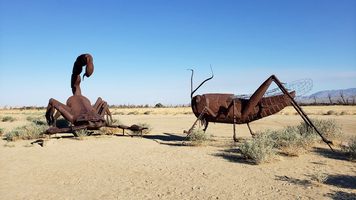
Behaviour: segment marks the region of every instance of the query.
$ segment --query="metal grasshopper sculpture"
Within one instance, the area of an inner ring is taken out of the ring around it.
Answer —
[[[134,131],[142,131],[144,128],[137,125],[127,126],[112,125],[112,116],[107,103],[99,97],[94,105],[91,105],[90,101],[86,97],[82,95],[80,85],[81,79],[80,75],[82,72],[82,67],[86,66],[84,76],[89,77],[93,74],[94,68],[93,59],[90,54],[83,54],[78,56],[74,64],[71,79],[71,85],[73,96],[69,97],[65,105],[64,104],[52,98],[49,101],[45,115],[47,122],[51,127],[45,132],[46,134],[65,133],[72,133],[76,136],[76,131],[83,129],[96,130],[102,127],[109,127],[133,130]],[[67,121],[71,122],[71,126],[60,128],[56,126],[56,119],[62,115]]]
[[[204,80],[197,88],[193,90],[193,80],[194,70],[190,69],[192,71],[191,78],[191,108],[197,119],[189,130],[184,132],[189,136],[199,120],[204,126],[203,131],[205,132],[210,122],[233,124],[233,137],[234,141],[237,141],[235,124],[247,124],[248,127],[252,136],[254,135],[250,128],[249,123],[256,120],[272,115],[280,111],[287,106],[292,105],[307,124],[317,132],[325,143],[332,149],[330,145],[332,142],[323,137],[306,114],[296,102],[294,98],[297,92],[293,91],[289,92],[283,85],[275,75],[271,75],[268,79],[264,81],[258,89],[247,99],[233,94],[216,93],[212,93],[193,96],[194,93],[206,82],[210,80],[215,76],[212,72],[212,76]],[[274,81],[282,92],[282,94],[264,97],[265,93],[273,81]]]

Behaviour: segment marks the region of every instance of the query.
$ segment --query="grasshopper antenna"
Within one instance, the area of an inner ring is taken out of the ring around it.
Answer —
[[[212,79],[214,76],[213,70],[211,65],[210,64],[211,74],[212,74],[211,77],[210,77],[206,79],[201,83],[200,84],[195,90],[191,91],[191,99],[192,99],[194,93],[206,82]],[[193,81],[193,76],[194,70],[192,70],[191,83],[191,90],[193,89],[192,83]]]

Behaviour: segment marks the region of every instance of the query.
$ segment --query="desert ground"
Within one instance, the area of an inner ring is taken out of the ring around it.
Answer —
[[[43,147],[37,144],[29,144],[34,140],[20,140],[12,142],[0,140],[0,199],[168,199],[356,199],[356,164],[344,155],[337,144],[333,147],[337,151],[333,152],[323,143],[317,144],[311,151],[296,157],[279,155],[272,161],[258,165],[248,162],[237,152],[239,143],[234,143],[232,139],[232,125],[222,124],[210,124],[206,134],[211,134],[211,140],[199,146],[185,145],[185,135],[183,131],[188,129],[196,119],[189,108],[147,108],[119,109],[111,109],[114,118],[127,125],[139,123],[148,123],[152,129],[149,134],[139,137],[122,136],[120,131],[115,135],[105,135],[89,136],[80,140],[66,135],[58,134],[46,139]],[[342,128],[344,137],[340,139],[339,143],[356,134],[356,106],[307,106],[303,108],[310,118],[325,119],[334,119]],[[299,124],[301,119],[290,106],[277,114],[251,123],[251,128],[256,132],[268,129],[280,129],[286,126]],[[27,116],[44,117],[45,110],[27,110],[1,109],[0,116],[11,116],[16,119],[11,122],[0,122],[0,126],[5,134],[14,128],[30,123]],[[237,133],[241,140],[251,139],[247,125],[237,125]],[[321,182],[315,177],[326,176],[325,181]]]

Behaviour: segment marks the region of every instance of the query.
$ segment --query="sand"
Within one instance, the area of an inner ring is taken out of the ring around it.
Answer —
[[[80,140],[70,137],[53,137],[46,141],[44,147],[28,144],[32,141],[0,142],[0,199],[277,199],[356,199],[356,163],[349,161],[340,151],[332,152],[323,144],[317,145],[311,152],[296,157],[278,156],[272,162],[256,165],[247,162],[236,152],[237,144],[232,141],[232,126],[223,124],[210,124],[208,131],[214,141],[200,146],[190,146],[182,145],[184,138],[183,130],[190,128],[195,118],[188,110],[157,110],[151,108],[152,112],[148,115],[140,113],[133,115],[114,115],[114,118],[125,124],[140,123],[149,123],[153,129],[150,134],[142,138],[125,136],[90,136]],[[326,108],[308,107],[304,109],[310,113],[310,117],[322,119],[334,119],[341,125],[346,136],[356,135],[355,129],[356,123],[355,107]],[[302,120],[288,107],[280,113],[252,123],[251,127],[254,131],[283,128],[284,126],[297,124]],[[0,122],[0,127],[6,131],[26,123],[26,116],[42,116],[44,111],[26,111],[0,110],[0,116],[12,115],[17,119],[13,122]],[[239,137],[246,139],[251,137],[245,124],[237,126]],[[329,176],[325,183],[318,182],[317,179],[324,176]],[[323,115],[330,110],[334,110],[336,115]],[[341,115],[342,110],[349,112]]]

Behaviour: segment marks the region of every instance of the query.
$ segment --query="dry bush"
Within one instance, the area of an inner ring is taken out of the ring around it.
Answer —
[[[281,130],[275,131],[268,131],[264,133],[262,133],[268,135],[274,144],[273,147],[279,149],[284,154],[290,156],[298,156],[303,153],[304,153],[313,145],[314,141],[314,139],[309,137],[309,135],[301,135],[299,132],[298,128],[294,126],[289,126]]]
[[[337,115],[337,112],[333,110],[328,110],[330,111],[327,111],[325,115]]]
[[[239,147],[241,151],[241,154],[247,159],[252,161],[253,163],[258,164],[264,163],[270,161],[275,155],[274,143],[272,139],[265,134],[260,134],[251,140],[247,140],[242,143]]]
[[[140,113],[137,111],[132,111],[128,113],[126,114],[128,115],[138,115]]]
[[[7,133],[4,136],[7,141],[15,141],[19,139],[27,140],[36,139],[40,138],[44,132],[48,127],[44,125],[40,125],[31,124],[20,127],[18,127]]]
[[[351,137],[350,140],[346,143],[348,144],[342,147],[342,151],[346,153],[350,158],[352,160],[356,160],[356,136]]]
[[[0,128],[0,135],[1,137],[4,132],[4,129],[2,128]]]
[[[327,181],[328,177],[329,176],[321,171],[322,170],[318,170],[316,171],[312,174],[310,176],[311,180],[315,181],[319,183],[325,183]]]
[[[43,117],[39,117],[29,116],[26,118],[26,120],[31,122],[37,125],[45,125],[47,124],[46,121],[43,120]]]
[[[120,112],[116,111],[112,112],[112,115],[125,115],[125,113],[121,111]]]
[[[189,135],[187,137],[188,141],[190,141],[192,145],[197,146],[202,144],[207,141],[210,137],[210,136],[201,129],[193,129]]]
[[[335,120],[330,119],[326,120],[312,119],[312,122],[323,136],[330,140],[336,139],[340,139],[342,136],[342,131],[341,126],[337,124]],[[305,135],[310,135],[311,138],[315,137],[317,137],[317,134],[314,129],[313,129],[306,124],[307,123],[302,122],[298,127],[299,131],[302,135],[307,134]]]
[[[83,140],[84,138],[84,137],[89,135],[89,131],[88,133],[87,129],[82,129],[78,130],[73,133],[76,138],[80,140]]]
[[[146,111],[142,114],[146,115],[150,115],[153,111]]]
[[[2,117],[1,121],[4,122],[12,122],[16,120],[17,119],[11,116],[5,116],[3,117]]]

